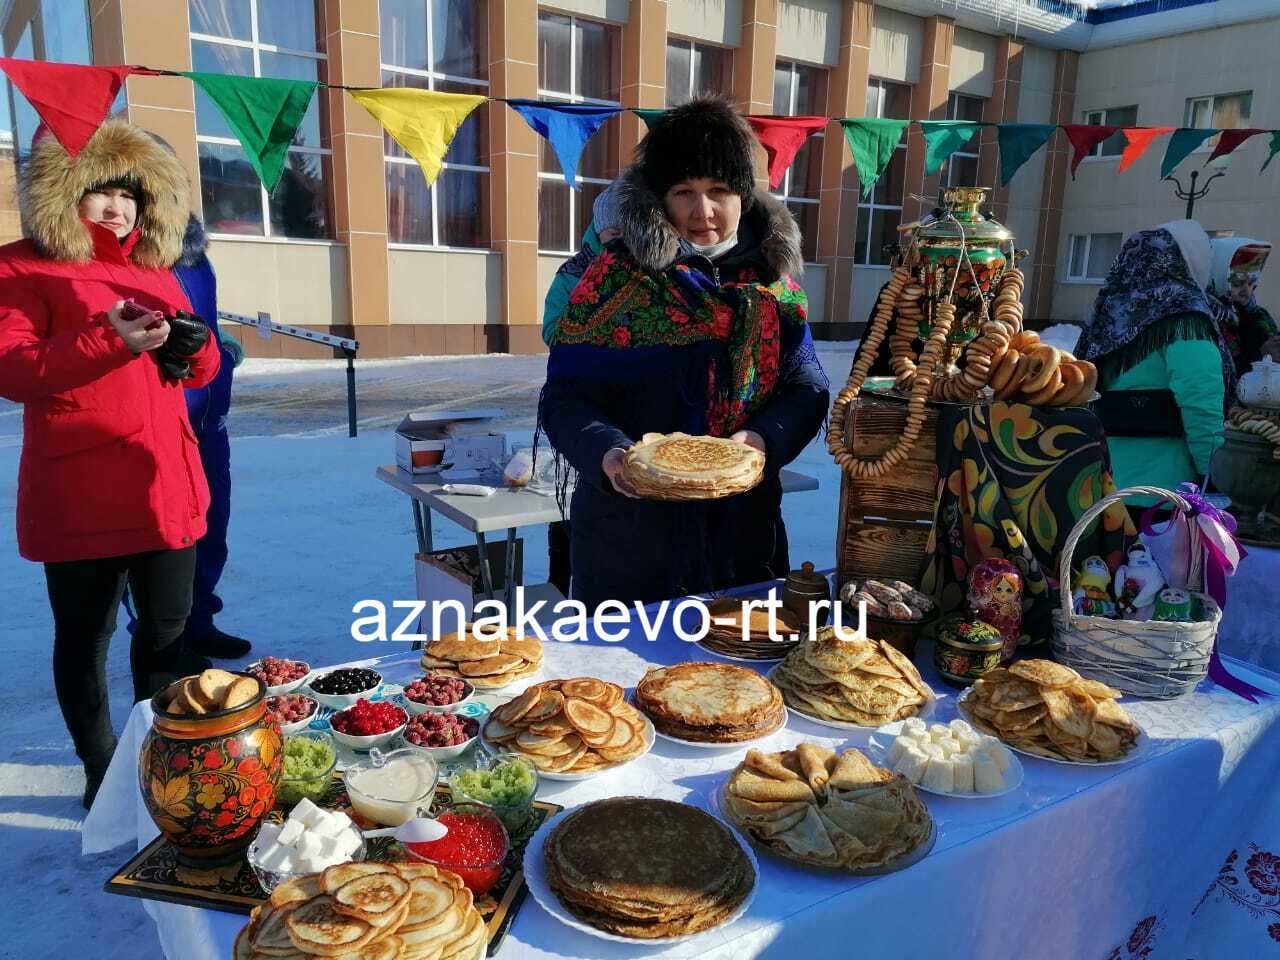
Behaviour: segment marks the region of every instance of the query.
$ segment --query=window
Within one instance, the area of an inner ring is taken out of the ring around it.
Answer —
[[[538,96],[545,102],[619,104],[618,31],[614,27],[576,17],[540,12],[538,27]],[[566,254],[576,248],[591,219],[592,204],[607,187],[618,168],[618,141],[606,125],[592,138],[582,154],[577,175],[580,191],[569,189],[553,151],[545,140],[540,141],[539,180],[539,250]]]
[[[941,173],[941,181],[946,187],[969,186],[978,186],[978,173],[980,138],[980,131],[962,147],[951,155],[945,163]],[[981,122],[986,100],[982,98],[952,92],[949,97],[948,110],[948,119],[976,122]]]
[[[273,194],[264,189],[236,137],[212,101],[197,86],[195,93],[197,138],[204,219],[214,233],[321,240],[330,236],[329,183],[332,179],[327,112],[328,90],[318,89],[288,151],[283,174]],[[326,57],[323,51],[324,27],[319,0],[188,0],[193,69],[207,72],[304,80],[325,80]]]
[[[1123,235],[1119,233],[1075,234],[1070,236],[1067,276],[1067,280],[1098,282],[1104,281],[1120,249]]]
[[[490,245],[489,224],[490,173],[487,153],[488,105],[481,105],[463,122],[449,148],[434,186],[427,184],[418,165],[389,135],[383,134],[389,242],[459,248],[486,248]],[[382,83],[387,87],[407,87],[453,93],[488,95],[487,13],[485,0],[380,0],[380,28]]]
[[[722,48],[680,39],[669,38],[667,44],[666,75],[666,106],[673,107],[704,93],[730,93],[732,89],[732,59],[730,51]]]
[[[7,4],[9,20],[5,25],[10,36],[18,36],[8,55],[16,58],[82,64],[92,64],[90,48],[90,25],[88,4],[82,0],[40,0],[17,5]],[[0,94],[0,148],[16,147],[16,156],[24,159],[30,152],[31,140],[41,120],[23,94],[5,77],[3,83],[7,91]],[[123,87],[111,106],[111,115],[117,115],[123,111],[125,104]]]
[[[1183,126],[1195,128],[1237,129],[1249,126],[1251,117],[1252,91],[1187,99]],[[1217,145],[1218,138],[1215,134],[1197,148],[1197,152],[1210,151]]]
[[[859,199],[857,234],[855,242],[855,262],[864,265],[888,265],[889,257],[885,251],[886,246],[896,247],[898,226],[901,222],[905,174],[906,145],[904,137],[869,196]],[[911,86],[871,78],[866,91],[865,116],[898,119],[910,119]]]
[[[1137,125],[1137,106],[1124,107],[1087,111],[1085,115],[1085,123],[1089,125],[1103,125],[1121,127],[1132,127]],[[1128,143],[1121,131],[1117,131],[1092,149],[1089,157],[1119,157]]]
[[[798,151],[779,188],[778,195],[784,200],[800,227],[802,240],[802,253],[806,261],[816,260],[822,155],[824,134],[818,133],[808,138]],[[802,116],[825,116],[826,86],[826,71],[795,63],[779,60],[775,66],[773,111],[775,115]]]

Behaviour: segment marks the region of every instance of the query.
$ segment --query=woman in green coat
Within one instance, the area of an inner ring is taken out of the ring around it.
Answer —
[[[1076,353],[1098,365],[1101,396],[1098,411],[1108,435],[1114,476],[1120,488],[1141,484],[1173,489],[1187,481],[1203,484],[1213,451],[1221,443],[1226,405],[1234,395],[1236,375],[1223,335],[1224,304],[1206,293],[1212,259],[1208,236],[1196,221],[1182,220],[1136,233],[1126,240],[1097,298]]]

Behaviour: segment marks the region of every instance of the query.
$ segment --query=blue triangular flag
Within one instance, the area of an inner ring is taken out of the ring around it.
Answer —
[[[576,176],[579,160],[588,141],[605,121],[621,112],[624,108],[584,104],[557,104],[525,99],[507,99],[507,103],[523,117],[530,127],[550,143],[559,160],[566,181],[571,188],[577,189]]]

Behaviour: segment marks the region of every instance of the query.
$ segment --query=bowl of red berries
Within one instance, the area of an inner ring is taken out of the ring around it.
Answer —
[[[384,746],[405,730],[409,718],[404,708],[391,701],[374,701],[361,698],[352,706],[334,715],[330,721],[334,738],[348,748],[359,751],[367,751],[375,747]]]
[[[462,679],[430,672],[406,685],[403,694],[410,715],[417,715],[428,712],[457,713],[472,699],[475,691],[471,684]]]
[[[285,659],[268,656],[247,666],[243,671],[260,679],[267,686],[267,696],[291,693],[303,684],[311,672],[309,664],[303,661]]]
[[[303,694],[292,693],[269,696],[266,700],[266,713],[277,722],[285,735],[292,735],[304,731],[314,718],[319,707],[317,700]]]
[[[468,750],[476,740],[479,732],[479,723],[476,718],[460,714],[433,712],[425,712],[411,717],[400,737],[403,746],[422,750],[428,753],[438,762],[456,758]]]

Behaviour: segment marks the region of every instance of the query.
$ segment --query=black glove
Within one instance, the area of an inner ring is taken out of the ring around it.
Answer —
[[[167,379],[177,380],[188,379],[193,375],[187,359],[197,354],[209,337],[209,328],[199,316],[180,310],[172,317],[168,318],[170,333],[164,344],[153,352],[156,362]]]

